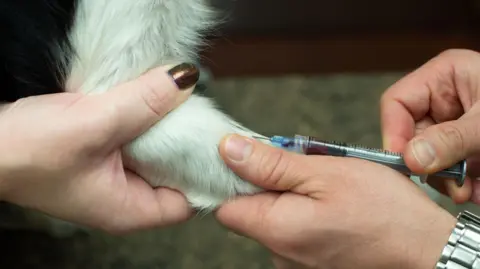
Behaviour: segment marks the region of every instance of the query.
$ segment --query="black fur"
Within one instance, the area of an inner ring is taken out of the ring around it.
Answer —
[[[73,21],[75,0],[0,0],[0,84],[0,101],[9,102],[28,96],[61,92],[63,87],[60,82],[61,71],[58,66],[56,57],[53,53],[52,49],[56,43],[68,47],[67,36]]]

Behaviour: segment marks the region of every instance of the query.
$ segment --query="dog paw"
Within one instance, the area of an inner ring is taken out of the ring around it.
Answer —
[[[145,133],[124,148],[126,166],[143,178],[154,187],[168,187],[179,191],[184,194],[193,207],[198,210],[208,211],[212,210],[225,201],[240,195],[254,194],[261,191],[261,189],[243,180],[236,175],[225,165],[218,152],[218,144],[225,135],[234,133],[249,137],[259,136],[259,134],[245,128],[214,106],[211,100],[202,96],[193,95],[183,104],[169,114]]]

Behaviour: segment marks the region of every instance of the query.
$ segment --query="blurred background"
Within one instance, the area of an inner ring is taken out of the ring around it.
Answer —
[[[296,1],[286,0],[213,0],[215,6],[225,13],[226,21],[209,38],[210,46],[202,52],[202,63],[212,76],[206,94],[215,98],[224,110],[246,126],[264,134],[313,134],[324,138],[381,147],[378,101],[383,91],[402,76],[444,50],[452,48],[480,49],[480,0],[414,0],[392,1],[372,0],[368,1],[348,0],[325,1],[311,0]],[[0,268],[125,269],[258,269],[271,268],[268,251],[252,241],[227,231],[209,215],[176,227],[124,236],[114,237],[100,232],[80,233],[72,237],[53,237],[42,232],[0,231],[0,242],[9,248],[2,252]],[[31,222],[40,221],[27,215]]]

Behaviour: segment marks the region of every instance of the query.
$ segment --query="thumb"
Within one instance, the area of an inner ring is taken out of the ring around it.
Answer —
[[[140,135],[161,119],[168,113],[186,101],[191,94],[195,85],[199,78],[199,71],[195,65],[186,63],[174,66],[165,66],[150,70],[138,78],[120,85],[100,97],[103,104],[111,104],[108,115],[113,125],[111,136],[115,138],[116,143],[122,143],[131,140]]]
[[[267,190],[271,190],[285,193],[290,199],[286,208],[288,210],[293,205],[305,208],[311,205],[308,196],[317,200],[324,189],[321,183],[322,179],[315,177],[313,173],[319,174],[318,167],[313,165],[314,156],[308,157],[288,152],[262,143],[255,140],[237,135],[231,135],[226,137],[221,141],[219,149],[221,155],[228,167],[243,179]],[[267,246],[271,243],[272,234],[283,234],[275,223],[278,216],[285,213],[278,205],[280,194],[273,192],[266,192],[251,196],[239,197],[222,205],[216,212],[217,219],[224,225],[240,234],[250,237]]]
[[[480,152],[480,124],[476,121],[474,117],[463,117],[457,120],[446,122],[428,127],[423,132],[408,143],[404,155],[406,163],[413,172],[424,174],[429,174],[434,173],[452,166],[458,162],[468,158],[475,153]]]
[[[298,194],[311,196],[317,191],[314,185],[310,185],[308,189],[304,187],[306,182],[313,178],[307,173],[312,173],[317,167],[310,165],[315,157],[309,159],[304,156],[297,154],[288,152],[262,143],[250,138],[242,137],[238,135],[229,135],[221,141],[219,150],[221,155],[228,167],[240,177],[262,188],[277,191],[290,191]]]

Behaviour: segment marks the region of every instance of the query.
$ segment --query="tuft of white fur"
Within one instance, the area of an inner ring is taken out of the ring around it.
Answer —
[[[65,67],[66,75],[64,79],[67,90],[89,93],[101,93],[120,83],[133,79],[150,69],[165,64],[196,61],[196,47],[202,44],[202,33],[211,27],[214,17],[205,0],[79,0],[77,8],[74,23],[70,36],[73,51],[59,50],[58,55],[62,57],[70,57],[70,64]],[[174,188],[182,192],[196,209],[210,211],[226,200],[240,194],[252,194],[262,190],[244,181],[231,172],[221,160],[218,154],[218,143],[225,134],[234,133],[250,136],[258,134],[245,128],[217,109],[212,101],[200,96],[194,95],[144,134],[125,147],[124,152],[128,166],[144,178],[153,186],[162,186]],[[435,202],[452,207],[451,201],[434,190],[417,182]],[[460,210],[463,206],[453,206],[453,210]]]
[[[195,49],[201,42],[200,34],[211,26],[212,12],[203,0],[83,0],[79,2],[70,38],[73,49],[71,64],[67,68],[66,87],[68,91],[80,91],[91,94],[103,92],[120,83],[135,78],[150,69],[165,64],[196,61]],[[169,114],[145,133],[124,148],[124,155],[128,166],[155,187],[160,186],[173,188],[182,192],[195,209],[210,211],[223,202],[239,194],[251,194],[261,190],[242,180],[226,167],[218,153],[218,145],[223,136],[234,133],[250,136],[257,134],[245,128],[217,109],[212,101],[204,97],[193,95],[185,103]]]
[[[196,60],[196,47],[202,43],[202,35],[204,31],[208,31],[213,24],[214,12],[207,7],[204,0],[114,0],[80,0],[77,5],[74,22],[70,35],[70,41],[74,47],[70,57],[71,64],[67,68],[66,88],[70,90],[80,89],[84,92],[103,92],[115,85],[135,78],[150,69],[165,64],[184,62],[191,62]]]

